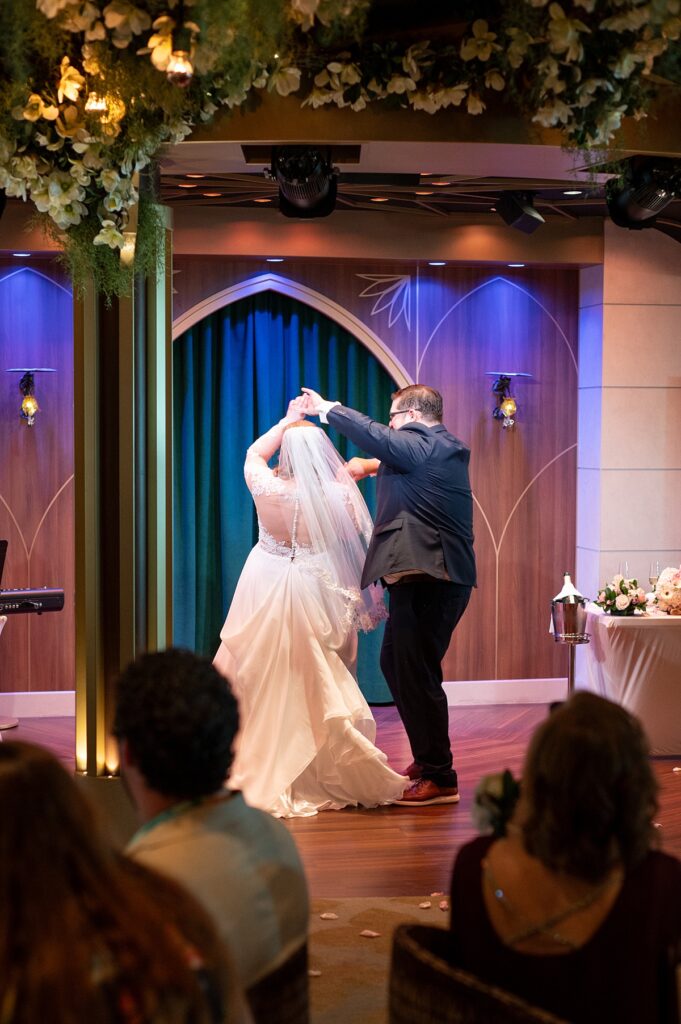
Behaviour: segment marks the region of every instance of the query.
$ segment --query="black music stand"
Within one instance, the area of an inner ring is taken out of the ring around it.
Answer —
[[[0,540],[0,588],[1,586],[3,573],[8,544],[8,540]],[[10,729],[19,725],[18,719],[9,717],[0,716],[0,731]],[[6,623],[6,616],[0,616],[0,635]]]

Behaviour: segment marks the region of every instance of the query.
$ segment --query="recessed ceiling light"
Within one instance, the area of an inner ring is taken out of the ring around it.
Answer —
[[[490,212],[496,212],[496,208],[497,207],[494,206],[490,207]]]
[[[563,194],[566,196],[571,196],[580,195],[582,194],[582,190],[577,190],[573,189],[571,190],[564,190]]]
[[[521,268],[525,267],[525,263],[510,263],[506,265],[510,268]]]
[[[200,173],[187,173],[186,176],[188,178],[197,179],[201,179],[205,177],[205,175]]]
[[[257,198],[253,200],[255,201],[253,202],[260,203],[267,203],[271,202],[271,198]]]
[[[435,186],[447,186],[451,185],[451,181],[445,180],[442,180],[438,181],[433,181],[429,183]]]
[[[432,190],[417,190],[416,189],[415,194],[421,196],[427,196],[432,195],[434,194]]]
[[[178,183],[177,187],[184,189],[193,189],[197,187],[197,185],[193,183]]]
[[[372,197],[371,200],[372,202],[376,202],[380,203],[389,201],[389,197]]]
[[[221,192],[204,192],[203,191],[202,196],[207,197],[219,197],[221,196]]]
[[[27,252],[13,252],[12,255],[14,257],[24,258],[32,256],[31,255],[31,253]]]
[[[266,257],[266,262],[275,263],[283,262],[285,260],[281,257],[268,257],[267,259]]]
[[[441,261],[438,260],[434,261],[429,261],[428,264],[430,266],[444,266],[446,265],[446,261]]]

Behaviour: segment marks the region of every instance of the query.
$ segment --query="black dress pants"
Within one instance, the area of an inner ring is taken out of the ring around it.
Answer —
[[[466,609],[472,588],[448,581],[418,577],[413,583],[406,576],[404,580],[389,586],[389,614],[382,646],[380,664],[408,736],[414,760],[422,769],[423,776],[442,786],[457,786],[457,776],[454,770],[449,736],[447,699],[442,687],[443,677],[441,663],[449,645],[454,628]]]

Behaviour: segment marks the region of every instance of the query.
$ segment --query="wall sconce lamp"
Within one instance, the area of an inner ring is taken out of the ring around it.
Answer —
[[[532,374],[519,372],[504,372],[494,371],[486,374],[495,378],[492,389],[497,398],[497,404],[492,413],[494,419],[502,420],[503,429],[514,427],[518,407],[516,399],[511,394],[512,379],[518,377],[530,378]]]
[[[34,425],[36,414],[40,409],[35,393],[35,374],[39,372],[57,372],[54,368],[41,367],[37,368],[8,368],[6,372],[18,373],[22,374],[19,383],[19,389],[23,397],[20,408],[20,415],[29,427]]]

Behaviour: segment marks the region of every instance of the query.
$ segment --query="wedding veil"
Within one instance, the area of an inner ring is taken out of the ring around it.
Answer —
[[[361,590],[360,581],[373,525],[367,506],[355,482],[349,474],[339,453],[321,428],[311,426],[289,427],[284,433],[279,456],[279,473],[295,481],[300,516],[304,521],[317,564],[328,585],[341,597],[355,627],[365,630],[373,629],[386,614],[380,588],[374,585]]]

